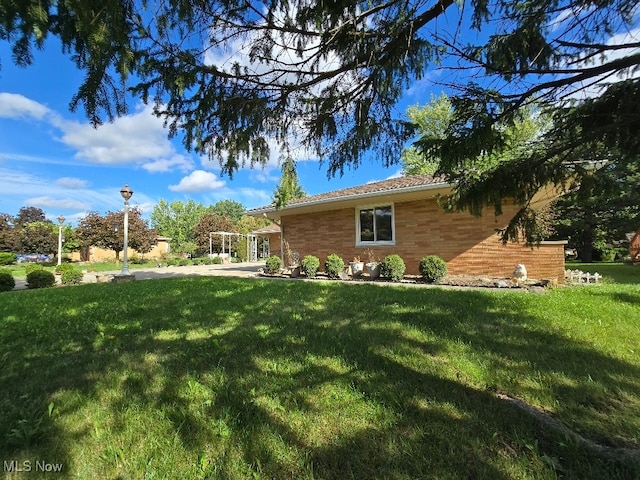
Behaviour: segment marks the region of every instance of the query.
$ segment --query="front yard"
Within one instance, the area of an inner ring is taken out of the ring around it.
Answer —
[[[640,285],[615,284],[554,290],[544,296],[517,292],[461,291],[383,285],[217,278],[170,279],[119,284],[92,284],[69,288],[0,293],[0,458],[8,478],[268,478],[284,479],[403,478],[526,478],[624,479],[640,477]],[[506,398],[518,399],[589,441],[588,445],[553,429]],[[62,475],[36,471],[36,461],[62,466]],[[20,473],[12,466],[30,465],[33,471]]]

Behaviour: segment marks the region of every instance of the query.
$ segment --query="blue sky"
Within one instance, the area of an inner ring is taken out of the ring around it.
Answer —
[[[72,113],[68,106],[82,79],[82,73],[61,53],[56,39],[50,38],[43,52],[37,52],[34,64],[26,69],[13,66],[8,45],[0,42],[0,57],[2,64],[0,71],[0,212],[15,215],[22,206],[41,207],[52,221],[62,213],[72,225],[89,211],[104,213],[123,208],[119,190],[126,182],[134,192],[131,202],[148,215],[160,198],[169,201],[190,199],[208,205],[227,198],[241,203],[248,209],[268,204],[279,179],[278,151],[272,152],[272,160],[264,168],[242,169],[231,179],[221,176],[218,164],[185,149],[178,138],[169,140],[161,120],[152,116],[149,106],[132,102],[130,114],[95,129],[88,122],[81,108]],[[363,162],[356,171],[346,170],[343,177],[328,179],[325,168],[316,160],[300,158],[298,162],[300,181],[307,194],[315,194],[388,178],[399,174],[400,166],[385,169],[376,159]],[[428,102],[431,83],[423,79],[407,91],[406,98],[398,107],[398,115],[403,114],[408,104]]]

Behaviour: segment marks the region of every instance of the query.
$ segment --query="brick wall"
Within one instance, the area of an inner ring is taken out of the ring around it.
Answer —
[[[87,251],[84,259],[81,252],[73,252],[70,255],[72,261],[84,261],[92,262],[115,261],[115,252],[112,250],[108,250],[97,247],[90,246]],[[160,259],[164,253],[168,253],[170,250],[168,242],[165,240],[158,240],[150,252],[144,254],[140,254],[134,249],[128,247],[128,258],[130,259],[135,256],[140,258],[144,256],[145,259]],[[119,257],[122,262],[123,253],[121,250]]]
[[[426,255],[438,255],[446,261],[451,274],[467,274],[503,277],[510,277],[516,265],[520,263],[525,265],[531,278],[557,278],[561,283],[564,278],[564,245],[560,242],[551,242],[532,248],[516,244],[501,245],[495,229],[502,228],[518,208],[514,206],[505,206],[503,216],[495,217],[492,210],[487,210],[482,217],[474,217],[465,212],[457,213],[444,212],[435,200],[424,200],[394,203],[396,245],[372,247],[377,257],[381,259],[388,254],[397,253],[404,259],[408,274],[418,274],[419,260]],[[368,261],[365,251],[370,247],[356,247],[355,208],[345,208],[331,211],[282,216],[283,235],[292,250],[297,251],[301,257],[311,254],[319,257],[322,265],[327,255],[337,252],[347,263],[357,254],[364,262]]]

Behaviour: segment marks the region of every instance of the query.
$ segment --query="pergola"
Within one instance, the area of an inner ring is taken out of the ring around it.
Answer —
[[[257,239],[256,235],[250,234],[243,234],[235,232],[230,232],[219,231],[215,232],[210,232],[209,237],[210,255],[208,256],[213,257],[213,248],[212,235],[220,235],[222,240],[222,250],[220,255],[224,260],[225,254],[227,254],[230,262],[232,248],[231,244],[231,240],[235,237],[239,238],[243,237],[247,238],[247,259],[250,261],[257,261]],[[226,252],[225,250],[225,246],[229,246]]]

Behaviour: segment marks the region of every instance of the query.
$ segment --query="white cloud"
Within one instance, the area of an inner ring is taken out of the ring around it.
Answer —
[[[0,117],[7,118],[30,118],[40,120],[42,119],[51,112],[47,107],[22,95],[5,92],[0,92]]]
[[[61,129],[63,133],[59,140],[66,145],[77,150],[75,157],[92,163],[109,164],[144,163],[152,159],[168,157],[175,153],[173,146],[167,137],[167,132],[163,126],[163,121],[153,115],[151,106],[145,106],[135,114],[117,118],[111,123],[107,123],[96,128],[87,123],[81,123],[73,121],[55,121],[56,126]]]
[[[79,219],[88,211],[93,210],[103,213],[109,210],[116,211],[123,208],[123,201],[119,193],[120,186],[108,186],[101,188],[70,188],[35,174],[0,168],[0,193],[1,191],[4,205],[0,211],[17,212],[20,206],[35,206],[44,210],[53,217],[57,217],[61,210],[65,210],[65,217],[70,221]],[[143,192],[136,191],[131,205],[140,206],[144,213],[156,202]],[[81,211],[76,213],[68,212],[70,210]],[[78,178],[78,186],[82,180]],[[90,182],[86,182],[87,187]]]
[[[61,177],[55,181],[55,184],[63,188],[74,189],[83,189],[88,187],[89,182],[85,180],[72,177]]]
[[[42,196],[29,198],[24,200],[25,205],[37,207],[44,210],[51,209],[89,210],[90,208],[90,204],[77,200],[69,198],[61,199],[57,199],[50,196]]]
[[[191,170],[194,166],[194,162],[190,159],[182,155],[177,154],[167,158],[157,159],[143,164],[142,168],[151,173],[168,172],[177,169],[184,172]]]
[[[280,178],[280,171],[274,167],[268,166],[263,169],[257,171],[257,169],[251,172],[251,179],[256,182],[261,183],[271,183],[278,182]]]
[[[13,153],[0,154],[0,159],[23,157],[19,159],[45,163],[76,164],[80,162],[92,164],[111,165],[137,164],[151,173],[179,170],[185,172],[191,170],[194,166],[193,160],[177,152],[170,140],[162,119],[153,115],[153,107],[149,105],[140,105],[134,114],[116,118],[113,122],[101,125],[96,128],[89,124],[65,119],[59,114],[43,105],[18,94],[0,92],[0,117],[13,118],[24,121],[30,119],[42,120],[60,131],[56,140],[75,151],[75,162],[65,161],[56,161],[45,158],[30,157]]]
[[[182,178],[178,185],[170,185],[169,189],[173,191],[187,193],[193,193],[217,190],[225,186],[225,182],[219,179],[215,174],[201,170],[195,170],[187,176]]]

